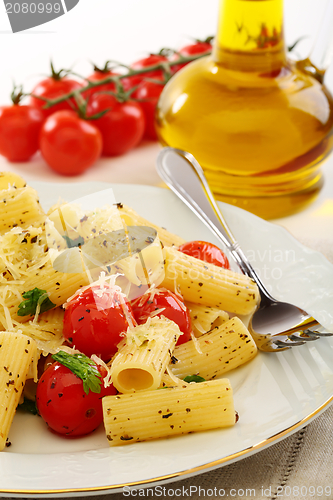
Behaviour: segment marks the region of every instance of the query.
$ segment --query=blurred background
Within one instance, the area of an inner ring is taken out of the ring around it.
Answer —
[[[80,0],[77,6],[66,14],[46,24],[16,34],[12,33],[5,9],[5,2],[0,3],[0,66],[1,70],[0,89],[0,105],[8,102],[13,80],[18,84],[23,84],[26,91],[30,91],[40,75],[49,73],[50,58],[54,61],[55,68],[69,67],[86,77],[91,71],[91,62],[101,66],[107,59],[114,59],[128,64],[150,52],[157,52],[163,47],[179,48],[191,42],[191,38],[205,38],[216,33],[218,0],[121,0]],[[326,0],[285,0],[285,32],[287,44],[291,45],[294,41],[303,36],[307,36],[298,46],[296,52],[298,56],[307,56],[323,16]],[[328,86],[333,89],[333,68],[327,72],[326,81]]]

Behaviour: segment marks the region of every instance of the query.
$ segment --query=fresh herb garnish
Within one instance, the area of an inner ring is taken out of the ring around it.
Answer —
[[[71,239],[68,235],[64,235],[62,236],[65,240],[68,248],[79,247],[81,247],[84,243],[84,239],[80,236],[79,236],[75,239]]]
[[[18,409],[25,412],[32,413],[33,415],[37,415],[39,414],[38,411],[36,404],[36,402],[26,398],[25,397],[23,403],[18,405]]]
[[[198,383],[203,382],[206,380],[202,377],[197,375],[187,375],[183,380],[188,383],[194,382]]]
[[[90,390],[95,393],[101,393],[101,378],[96,363],[88,357],[82,354],[78,353],[73,354],[69,354],[63,351],[60,351],[51,357],[69,369],[79,378],[83,381],[83,388],[86,394],[88,394]]]
[[[57,306],[51,302],[49,298],[46,290],[42,290],[38,288],[35,288],[24,293],[23,292],[23,297],[25,300],[20,303],[18,307],[18,313],[17,311],[18,316],[24,316],[29,315],[33,316],[36,312],[37,305],[43,295],[46,297],[40,302],[40,314]]]

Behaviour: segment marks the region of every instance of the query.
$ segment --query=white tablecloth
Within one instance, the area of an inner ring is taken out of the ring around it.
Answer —
[[[279,498],[333,498],[333,407],[330,407],[314,421],[288,438],[254,455],[233,464],[194,477],[164,485],[166,490],[156,490],[150,497],[178,497],[195,499],[204,497],[217,498],[223,497],[268,499],[275,500]],[[109,160],[102,160],[80,177],[63,178],[54,173],[38,158],[27,164],[9,164],[0,158],[0,170],[12,170],[29,180],[42,180],[52,182],[104,181],[114,183],[124,183],[157,185],[161,184],[154,165],[159,146],[148,142],[124,156]],[[325,179],[325,185],[317,200],[303,212],[275,221],[286,228],[304,244],[323,253],[333,263],[333,156],[327,160],[323,168]],[[121,493],[114,493],[111,499],[118,500],[126,497]],[[111,498],[111,495],[95,496],[101,499]]]

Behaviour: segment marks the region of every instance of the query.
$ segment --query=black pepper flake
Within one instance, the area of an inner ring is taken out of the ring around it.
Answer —
[[[83,316],[79,318],[78,321],[82,321],[84,318],[84,316]]]
[[[186,408],[186,412],[188,413],[192,410],[190,408]]]
[[[132,438],[134,437],[130,437],[126,435],[124,436],[120,436],[120,440],[127,441],[134,439]]]
[[[86,309],[86,312],[89,313],[90,313],[90,309]]]
[[[173,355],[171,358],[171,362],[172,364],[176,364],[178,361],[178,359]]]
[[[55,285],[60,286],[60,283],[58,282],[55,283],[57,284]]]
[[[168,418],[174,414],[172,413],[168,413],[164,415],[162,415],[162,418],[166,419],[167,418]]]
[[[204,283],[200,282],[197,284],[201,287],[204,285],[202,284]]]

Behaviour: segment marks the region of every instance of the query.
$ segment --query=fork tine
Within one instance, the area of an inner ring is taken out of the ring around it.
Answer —
[[[311,334],[315,335],[319,338],[320,337],[326,337],[333,336],[333,332],[321,332],[317,330],[311,330],[308,329],[303,331],[303,333],[306,335],[311,335]]]
[[[333,336],[333,333],[329,332],[321,332],[314,330],[307,329],[305,330],[300,330],[296,332],[289,333],[285,332],[281,335],[277,335],[271,338],[269,342],[265,345],[266,349],[268,346],[270,349],[275,351],[282,350],[296,346],[304,345],[308,342],[317,340],[321,337],[326,337]]]
[[[272,343],[276,345],[278,347],[291,347],[304,345],[306,342],[305,340],[299,341],[301,340],[293,340],[288,337],[286,340],[279,340],[277,339],[272,341]]]
[[[305,342],[314,341],[320,338],[316,335],[303,336],[303,335],[301,332],[300,335],[294,334],[289,336],[289,339],[293,341],[296,341],[303,340],[303,344]]]

